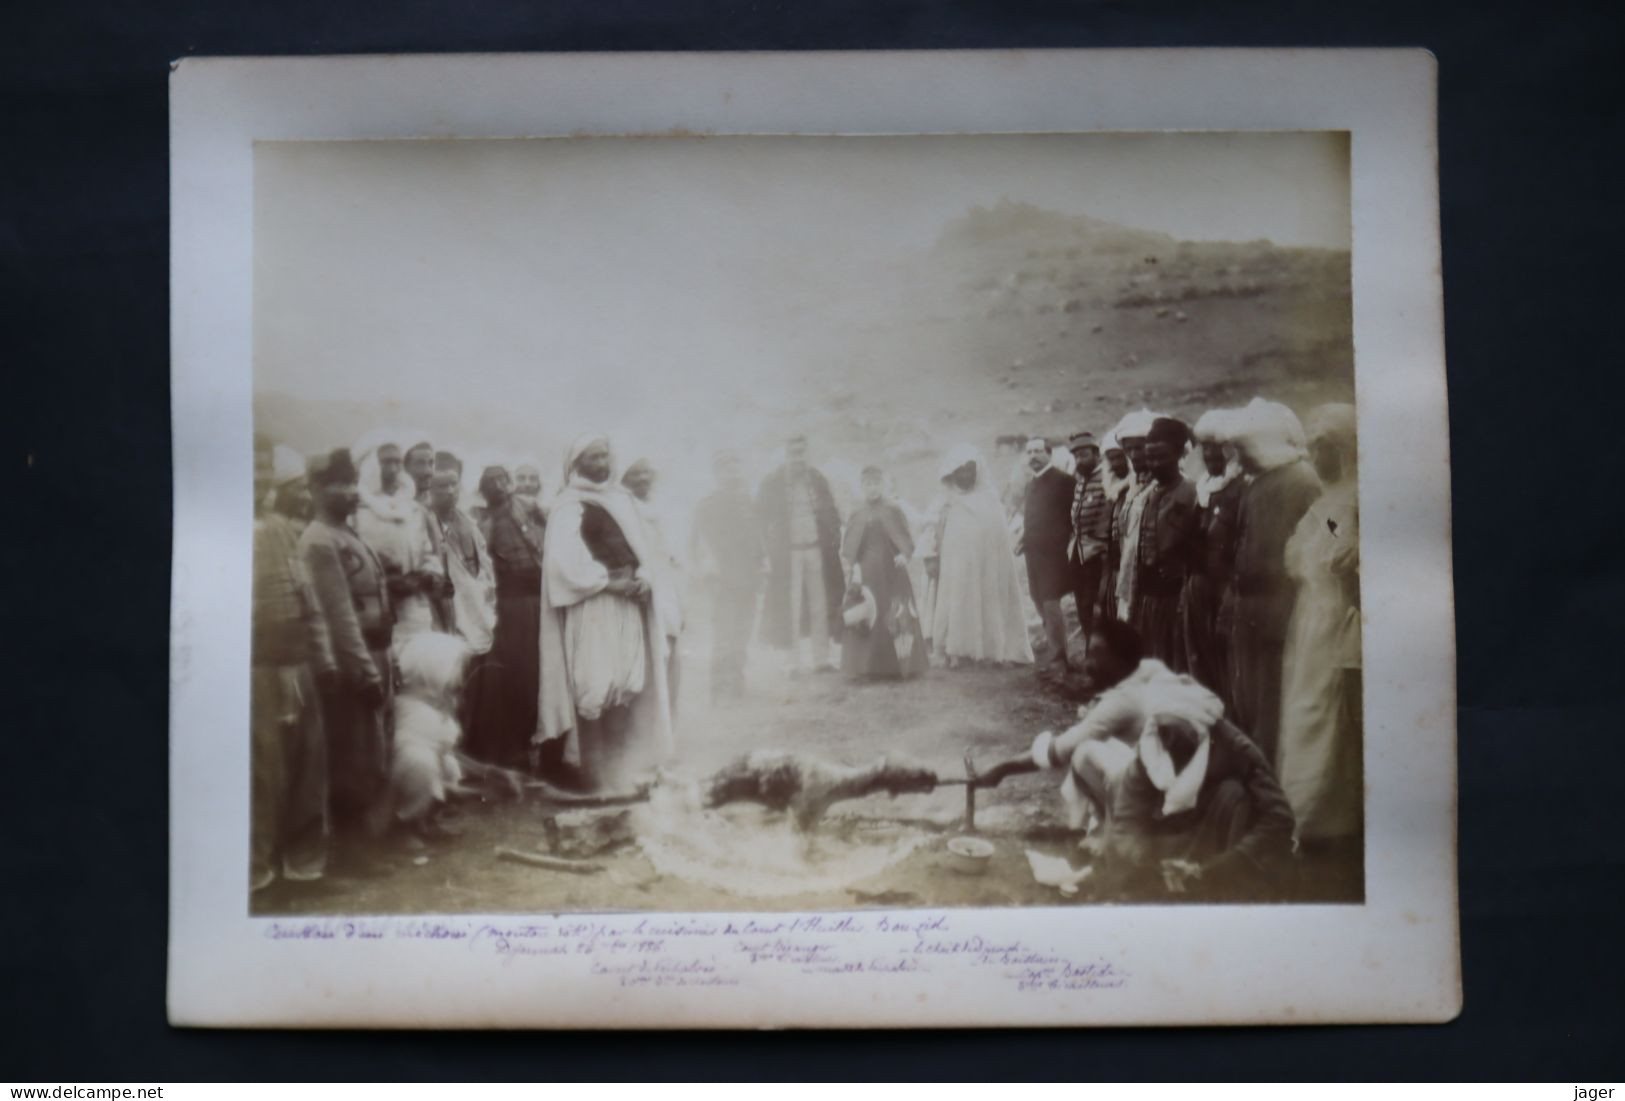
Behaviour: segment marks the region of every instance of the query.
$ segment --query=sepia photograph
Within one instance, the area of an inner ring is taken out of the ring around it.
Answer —
[[[258,141],[253,145],[252,321],[253,485],[242,484],[241,524],[253,524],[250,691],[238,729],[250,761],[243,903],[253,916],[785,911],[1204,903],[1359,904],[1366,899],[1364,705],[1349,133],[1333,130],[855,136],[670,134],[489,140]]]

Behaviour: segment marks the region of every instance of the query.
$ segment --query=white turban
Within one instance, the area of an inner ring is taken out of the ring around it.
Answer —
[[[1194,436],[1199,441],[1208,441],[1222,444],[1231,442],[1239,411],[1230,409],[1215,409],[1204,412],[1198,419],[1194,428]]]
[[[1159,415],[1143,407],[1127,414],[1119,422],[1110,434],[1120,441],[1129,438],[1142,438],[1147,435],[1152,425]]]
[[[1329,403],[1317,407],[1308,414],[1306,428],[1309,440],[1328,440],[1341,450],[1353,452],[1357,436],[1356,412],[1354,406],[1344,403]]]
[[[1291,409],[1279,403],[1254,398],[1245,408],[1236,412],[1231,424],[1232,442],[1251,459],[1252,463],[1264,471],[1273,470],[1306,457],[1306,436],[1301,423]]]

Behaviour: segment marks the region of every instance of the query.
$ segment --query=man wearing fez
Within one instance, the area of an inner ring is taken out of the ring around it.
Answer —
[[[1073,568],[1073,592],[1080,624],[1086,639],[1092,634],[1110,530],[1111,502],[1106,493],[1099,449],[1092,433],[1081,431],[1070,436],[1069,445],[1075,465],[1071,513],[1072,540],[1070,558]]]
[[[1066,623],[1060,599],[1071,589],[1072,573],[1068,565],[1068,547],[1071,540],[1071,507],[1075,488],[1073,478],[1054,464],[1050,447],[1046,439],[1037,436],[1026,443],[1024,460],[1032,476],[1025,492],[1022,513],[1022,534],[1017,550],[1026,560],[1029,595],[1042,621],[1049,648],[1048,670],[1059,674],[1071,671],[1066,648]]]
[[[335,830],[341,835],[377,835],[387,823],[388,717],[392,691],[390,650],[393,616],[383,565],[348,525],[359,504],[358,473],[348,450],[338,449],[310,460],[307,475],[315,503],[315,518],[300,538],[299,548],[325,629],[326,644],[316,663],[322,686],[324,722],[328,741],[331,799]]]
[[[792,676],[806,670],[800,642],[810,636],[814,671],[835,672],[829,651],[831,636],[840,627],[840,607],[844,589],[839,554],[841,519],[826,477],[808,462],[808,437],[797,433],[786,442],[785,463],[765,477],[757,494],[757,509],[770,570],[762,611],[762,637],[768,644],[787,651]]]
[[[251,888],[256,891],[271,885],[279,876],[294,883],[321,879],[327,860],[328,814],[328,768],[316,676],[331,669],[331,649],[300,550],[301,536],[311,517],[311,500],[303,457],[279,444],[265,477],[267,510],[254,528],[251,675]]]
[[[1136,550],[1138,558],[1133,624],[1144,642],[1148,655],[1161,660],[1177,673],[1189,668],[1179,603],[1187,575],[1198,563],[1200,547],[1199,518],[1194,484],[1182,476],[1180,463],[1190,441],[1190,427],[1178,419],[1158,416],[1153,422],[1146,436],[1143,460],[1151,481],[1140,516]]]

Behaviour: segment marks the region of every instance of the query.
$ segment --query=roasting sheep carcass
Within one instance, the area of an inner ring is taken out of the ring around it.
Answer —
[[[758,750],[744,755],[711,776],[703,788],[705,806],[712,808],[735,802],[753,802],[772,809],[789,811],[798,829],[811,829],[834,803],[882,792],[891,795],[934,792],[940,781],[934,770],[883,756],[867,766],[838,766],[782,751]]]

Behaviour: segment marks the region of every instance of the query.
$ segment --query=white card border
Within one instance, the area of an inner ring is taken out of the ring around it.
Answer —
[[[175,502],[171,640],[170,1020],[181,1025],[669,1027],[913,1026],[1444,1021],[1461,1009],[1456,881],[1454,640],[1433,56],[1418,50],[1125,50],[762,54],[584,54],[183,60],[171,72],[172,404]],[[1363,906],[1112,906],[948,911],[957,927],[1047,944],[1086,944],[1130,973],[1122,990],[1025,994],[975,983],[972,974],[931,973],[852,984],[788,974],[721,990],[624,990],[576,971],[446,951],[444,944],[392,940],[383,945],[273,942],[245,907],[250,522],[243,488],[251,471],[252,144],[255,140],[516,137],[581,134],[807,134],[1332,129],[1351,132],[1356,385],[1361,430],[1362,592],[1366,618],[1367,900]]]

